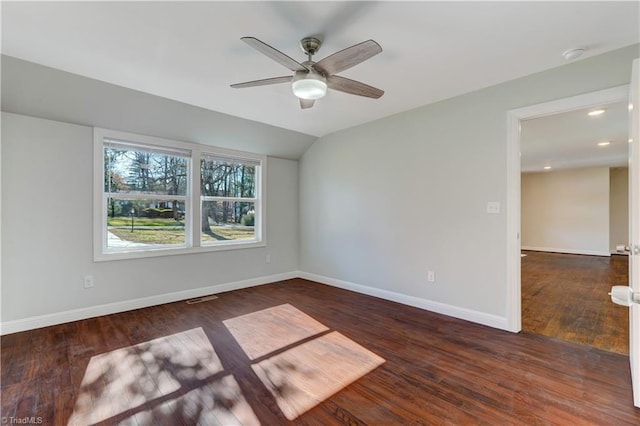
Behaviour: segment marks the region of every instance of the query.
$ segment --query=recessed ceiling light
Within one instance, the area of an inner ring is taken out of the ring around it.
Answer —
[[[544,166],[543,169],[545,170],[549,170],[553,167],[546,165],[548,166]]]
[[[629,111],[633,110],[633,104],[631,103],[628,104],[628,109]]]
[[[628,143],[632,143],[633,141],[633,139],[629,138],[628,141]]]
[[[583,55],[583,53],[587,50],[584,48],[573,48],[568,50],[567,50],[561,55],[565,58],[564,59],[568,61],[577,59],[578,58]]]
[[[605,110],[603,109],[596,109],[598,110],[593,110],[589,112],[588,111],[588,116],[594,117],[592,116],[598,116],[604,114]]]
[[[601,141],[603,142],[599,142],[597,145],[601,147],[607,146],[611,144],[611,142],[609,141]]]

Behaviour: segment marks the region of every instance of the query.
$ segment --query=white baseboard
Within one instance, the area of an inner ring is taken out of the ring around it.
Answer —
[[[298,276],[305,279],[368,295],[434,312],[503,330],[509,331],[506,317],[502,317],[429,300],[390,291],[371,287],[350,282],[305,272],[299,271]]]
[[[194,298],[217,293],[256,286],[295,278],[299,276],[297,272],[284,273],[234,282],[152,296],[148,297],[94,306],[15,320],[0,323],[0,335],[8,334],[59,324],[105,315],[111,314]]]
[[[0,335],[8,334],[106,315],[199,297],[217,293],[261,285],[297,278],[301,278],[407,305],[488,326],[495,328],[509,331],[506,318],[477,311],[394,292],[301,271],[290,272],[217,285],[118,302],[14,320],[0,323]]]
[[[526,246],[522,246],[521,249],[524,250],[546,252],[550,252],[568,254],[586,255],[599,256],[606,256],[608,257],[612,255],[609,251],[587,250],[573,249],[561,248],[539,247]]]

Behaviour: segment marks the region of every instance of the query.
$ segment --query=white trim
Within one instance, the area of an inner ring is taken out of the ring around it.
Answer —
[[[208,252],[236,250],[266,247],[266,242],[253,240],[239,240],[231,241],[221,244],[211,243],[207,245],[202,245],[195,247],[188,247],[184,245],[180,246],[159,246],[145,250],[136,251],[124,249],[118,251],[114,250],[109,252],[108,257],[95,259],[94,262],[105,262],[119,260],[126,260],[147,258],[163,256],[180,255],[199,254]]]
[[[298,276],[301,278],[368,295],[437,313],[503,330],[507,330],[507,322],[506,318],[469,309],[446,304],[395,292],[376,288],[306,272],[299,271]]]
[[[587,255],[594,256],[601,256],[610,257],[612,253],[608,251],[588,250],[574,249],[562,248],[540,247],[526,246],[522,246],[522,250],[545,252],[557,253],[566,254]]]
[[[629,285],[634,292],[640,291],[640,258],[638,254],[633,252],[633,246],[640,243],[640,113],[639,109],[640,105],[640,59],[635,59],[632,64],[630,89],[628,96],[628,104],[631,108],[629,112],[629,137],[631,141],[629,149],[629,242],[631,253],[629,260]],[[635,303],[630,307],[629,326],[629,355],[634,403],[635,407],[640,407],[640,305]]]
[[[0,335],[10,334],[59,324],[138,309],[234,290],[268,284],[297,278],[301,278],[320,283],[391,301],[499,329],[508,330],[506,318],[469,309],[446,304],[399,293],[301,271],[294,271],[284,273],[182,291],[117,302],[9,321],[0,323]]]
[[[257,198],[247,198],[235,197],[213,196],[201,196],[201,201],[218,201],[239,202],[252,203],[256,203],[260,200]],[[167,196],[169,200],[171,196]],[[151,197],[146,197],[149,198]]]
[[[506,154],[507,188],[506,211],[507,230],[506,247],[507,260],[506,271],[506,300],[507,330],[516,333],[521,330],[521,264],[520,260],[521,248],[521,235],[520,192],[521,182],[520,159],[520,118],[514,114],[507,114],[507,141]],[[516,140],[512,140],[514,136]]]
[[[194,196],[190,196],[187,202],[186,208],[190,209],[192,215],[185,215],[185,221],[186,241],[187,245],[198,251],[201,246],[201,229],[202,223],[201,219],[202,207],[201,201]],[[198,193],[200,193],[201,183],[201,173],[196,173],[194,172],[189,174],[189,187],[190,195],[193,195],[193,191],[197,189]],[[201,157],[202,153],[197,150],[191,152],[192,154],[190,160],[190,170],[195,170],[194,167],[200,170]]]
[[[511,110],[507,114],[512,114],[520,120],[537,118],[585,108],[596,105],[601,106],[628,100],[629,84],[623,85],[571,97],[528,106]]]
[[[506,216],[507,224],[507,263],[506,267],[507,281],[506,285],[507,305],[507,330],[518,333],[521,329],[521,287],[520,264],[521,254],[520,239],[520,176],[521,172],[520,157],[520,121],[585,108],[591,106],[608,104],[627,100],[629,91],[629,85],[623,85],[594,92],[511,110],[507,112],[507,138],[506,142],[507,174],[506,178],[507,184]]]
[[[178,200],[182,201],[186,203],[189,198],[189,195],[182,195],[160,194],[138,193],[139,192],[133,193],[134,192],[129,193],[125,192],[115,193],[104,192],[103,195],[104,199],[112,198],[116,199],[133,200],[160,200],[167,201]]]
[[[2,243],[1,245],[2,237],[2,199],[3,201],[2,192],[2,175],[3,177],[2,168],[2,143],[0,143],[0,296],[2,293],[2,258],[3,260],[2,253]],[[2,128],[2,118],[5,113],[3,112],[0,116],[0,128]],[[1,308],[2,303],[0,303],[0,318],[2,318],[2,306]]]
[[[298,277],[298,272],[288,272],[279,274],[249,279],[245,280],[182,291],[117,302],[43,315],[8,321],[0,323],[0,335],[8,334],[55,325],[75,321],[122,312],[190,299],[207,295],[234,290],[262,285],[292,279]]]

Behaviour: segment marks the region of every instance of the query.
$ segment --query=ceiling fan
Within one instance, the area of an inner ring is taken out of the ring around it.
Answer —
[[[288,76],[283,76],[232,84],[231,88],[242,88],[291,82],[293,93],[299,98],[301,109],[311,108],[316,100],[325,96],[327,88],[351,94],[377,99],[383,95],[384,91],[360,82],[336,75],[335,74],[350,68],[382,52],[381,46],[373,40],[368,40],[337,52],[317,62],[312,61],[312,57],[319,49],[321,45],[320,40],[314,37],[303,38],[300,42],[301,47],[307,56],[307,61],[300,63],[282,52],[253,37],[244,37],[240,39],[265,55],[291,70],[295,74]]]

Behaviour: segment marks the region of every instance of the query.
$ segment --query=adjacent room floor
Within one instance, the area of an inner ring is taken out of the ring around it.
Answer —
[[[628,285],[628,256],[616,255],[607,257],[526,251],[527,256],[521,257],[522,283],[522,330],[576,342],[627,355],[629,351],[629,313],[628,308],[613,304],[608,293],[613,285]]]
[[[285,424],[333,425],[448,424],[526,425],[541,424],[640,424],[640,410],[633,408],[628,357],[588,346],[530,333],[514,334],[300,279],[218,294],[216,300],[190,305],[180,302],[70,323],[2,337],[2,416],[18,418],[33,416],[44,424],[63,425],[98,424],[102,425]]]

